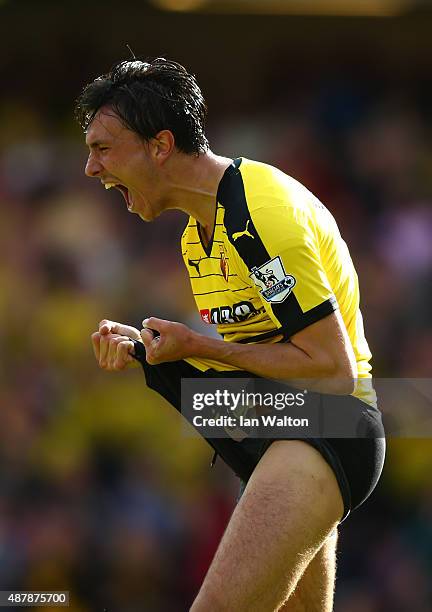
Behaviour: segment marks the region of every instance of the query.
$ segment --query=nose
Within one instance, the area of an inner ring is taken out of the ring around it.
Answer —
[[[97,177],[101,172],[103,168],[101,164],[94,158],[93,153],[90,153],[87,160],[85,168],[85,174],[89,177]]]

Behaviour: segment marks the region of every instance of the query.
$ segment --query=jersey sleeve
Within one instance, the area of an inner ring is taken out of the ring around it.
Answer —
[[[283,205],[259,208],[251,214],[250,234],[255,237],[247,242],[247,253],[244,259],[264,307],[276,326],[283,329],[285,337],[289,337],[333,312],[338,306],[321,261],[317,232],[312,220],[302,210],[297,211]]]
[[[331,254],[332,217],[325,207],[302,185],[273,167],[243,159],[234,160],[230,173],[226,172],[218,190],[218,200],[225,209],[224,223],[228,239],[247,269],[250,281],[270,318],[277,329],[281,329],[286,339],[331,313],[339,307],[321,259],[321,244],[325,245],[325,252]]]

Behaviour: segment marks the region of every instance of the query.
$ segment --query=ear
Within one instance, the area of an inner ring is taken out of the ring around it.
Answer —
[[[158,164],[162,165],[168,159],[175,148],[175,141],[174,136],[170,130],[161,130],[151,139],[150,143],[150,148],[151,154],[153,158]]]

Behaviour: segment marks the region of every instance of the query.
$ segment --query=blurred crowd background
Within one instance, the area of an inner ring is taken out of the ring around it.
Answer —
[[[114,375],[98,371],[89,337],[103,317],[139,325],[144,317],[154,315],[200,326],[180,257],[179,239],[187,218],[173,212],[148,225],[128,213],[121,194],[109,192],[83,175],[86,153],[83,136],[73,119],[73,103],[84,84],[130,54],[126,42],[138,57],[163,55],[184,63],[198,78],[209,105],[208,133],[213,151],[230,157],[243,156],[274,164],[307,185],[335,215],[359,273],[365,329],[372,350],[374,376],[395,378],[430,377],[432,366],[432,263],[431,16],[426,3],[389,16],[361,17],[264,15],[203,10],[195,13],[163,11],[157,2],[10,2],[0,2],[0,410],[0,590],[70,590],[73,612],[179,612],[189,609],[234,506],[238,483],[220,461],[210,470],[211,449],[200,440],[183,437],[176,412],[145,387],[140,369]],[[432,448],[431,439],[391,439],[383,478],[373,497],[341,526],[335,612],[426,612],[432,609]]]

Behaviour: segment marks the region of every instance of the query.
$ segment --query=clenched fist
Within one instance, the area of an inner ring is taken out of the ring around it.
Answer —
[[[146,361],[151,365],[180,360],[193,356],[195,350],[197,339],[201,336],[182,323],[169,321],[153,317],[143,320],[143,328],[140,333],[141,338],[146,350]]]
[[[92,334],[91,338],[96,359],[102,369],[109,371],[122,371],[128,367],[139,367],[139,363],[133,358],[134,352],[134,345],[131,339],[137,340],[142,342],[139,331],[134,327],[115,322],[108,320],[102,320],[99,325],[99,330]]]

